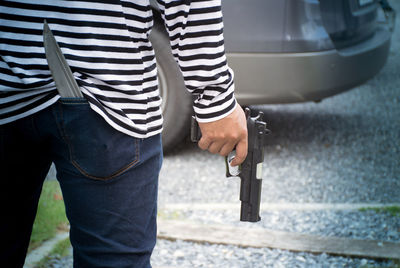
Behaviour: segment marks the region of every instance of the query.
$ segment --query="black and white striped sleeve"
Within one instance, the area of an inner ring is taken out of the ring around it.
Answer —
[[[221,0],[157,0],[164,20],[169,37],[173,54],[182,72],[187,90],[198,96],[194,103],[194,111],[199,122],[209,122],[218,120],[226,116],[232,112],[237,104],[234,95],[234,82],[232,70],[228,67],[224,48],[223,27],[223,23],[221,7]]]

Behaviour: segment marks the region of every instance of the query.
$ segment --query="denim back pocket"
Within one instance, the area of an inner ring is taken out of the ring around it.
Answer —
[[[89,178],[99,180],[106,180],[115,178],[139,163],[140,139],[129,136],[118,131],[109,125],[102,117],[92,110],[86,100],[82,99],[61,99],[61,104],[62,118],[59,126],[69,150],[70,160],[74,167],[83,175]]]

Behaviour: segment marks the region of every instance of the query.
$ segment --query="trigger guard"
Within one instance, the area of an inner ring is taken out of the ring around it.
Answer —
[[[240,174],[240,166],[232,167],[230,164],[234,158],[235,156],[235,151],[234,151],[229,154],[229,155],[225,157],[226,169],[226,177],[238,177]]]

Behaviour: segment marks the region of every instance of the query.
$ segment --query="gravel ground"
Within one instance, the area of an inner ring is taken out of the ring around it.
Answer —
[[[264,111],[266,121],[273,133],[269,136],[265,154],[265,166],[263,174],[262,202],[278,203],[400,203],[400,33],[400,20],[398,16],[389,59],[383,70],[367,83],[353,90],[316,103],[258,106],[254,108]],[[400,242],[400,217],[368,211],[262,211],[262,222],[251,224],[238,222],[238,211],[183,210],[162,212],[178,218],[206,223],[219,223],[302,233]],[[280,250],[245,248],[230,246],[199,244],[180,241],[175,242],[158,240],[152,260],[154,267],[341,267],[391,267],[393,262],[303,253],[294,253]],[[223,161],[221,157],[202,152],[192,144],[187,142],[174,152],[166,156],[160,178],[159,202],[161,207],[171,203],[204,203],[213,202],[238,203],[238,179],[226,179]],[[72,267],[72,256],[59,260],[54,258],[48,267]],[[400,1],[391,1],[396,10],[400,15]]]
[[[338,257],[334,257],[324,254],[317,255],[302,253],[294,253],[280,250],[260,249],[244,249],[231,246],[200,244],[196,244],[180,241],[173,242],[160,240],[157,244],[153,257],[153,264],[155,268],[160,267],[182,267],[186,268],[193,267],[210,267],[214,268],[218,267],[235,268],[251,268],[280,267],[284,268],[309,267],[356,267],[365,266],[365,267],[377,265],[378,263],[374,261],[365,259],[357,259]],[[391,263],[379,263],[379,267],[390,267]]]

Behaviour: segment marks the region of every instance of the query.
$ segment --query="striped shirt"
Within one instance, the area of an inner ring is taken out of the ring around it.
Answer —
[[[55,103],[60,97],[57,91],[46,60],[43,44],[43,21],[46,19],[67,61],[82,92],[93,110],[99,114],[112,126],[119,131],[138,138],[144,138],[160,133],[162,129],[161,99],[159,93],[155,54],[148,37],[153,25],[153,8],[159,10],[168,34],[173,55],[181,70],[187,90],[198,97],[194,102],[194,110],[199,122],[211,122],[222,118],[232,112],[236,104],[232,71],[227,65],[224,49],[221,0],[158,0],[151,3],[147,0],[81,0],[77,1],[61,0],[0,0],[0,125],[8,123],[35,113]]]

